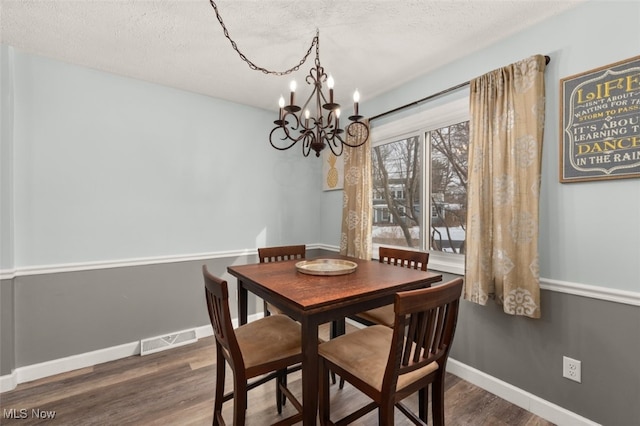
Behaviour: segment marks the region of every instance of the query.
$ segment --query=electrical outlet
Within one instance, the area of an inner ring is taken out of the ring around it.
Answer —
[[[577,360],[564,356],[563,357],[563,377],[567,378],[574,381],[581,383],[581,361]]]

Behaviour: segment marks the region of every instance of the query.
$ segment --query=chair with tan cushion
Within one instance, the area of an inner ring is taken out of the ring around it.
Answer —
[[[379,247],[379,263],[386,263],[398,266],[427,271],[427,267],[429,256],[428,252],[415,251],[385,247]],[[365,325],[375,325],[380,324],[389,327],[393,327],[394,312],[392,304],[359,313],[350,318]]]
[[[300,259],[305,259],[306,253],[306,245],[292,245],[290,246],[282,246],[258,248],[259,263],[264,263]],[[268,316],[273,313],[276,314],[282,314],[282,311],[264,300],[264,315]]]
[[[428,409],[428,386],[432,385],[432,416],[434,425],[444,425],[444,381],[446,365],[456,326],[460,298],[463,282],[461,277],[444,284],[428,288],[396,293],[394,305],[394,328],[378,325],[364,328],[341,336],[319,345],[320,365],[320,401],[319,405],[321,424],[347,424],[377,408],[380,425],[393,425],[395,406],[416,424],[426,424]],[[372,402],[357,410],[352,409],[352,414],[334,423],[330,423],[329,370],[334,371],[370,398]],[[418,415],[412,412],[401,400],[419,391],[419,404]]]
[[[302,260],[306,258],[306,245],[291,245],[289,246],[278,246],[258,248],[259,263],[267,263],[291,260]],[[264,306],[264,317],[269,316],[272,314],[287,314],[273,305],[263,300]],[[300,365],[288,370],[291,372],[298,370]],[[332,325],[331,333],[332,337],[336,334]],[[333,384],[337,381],[333,372],[332,376]],[[283,398],[282,402],[283,406],[285,402]],[[286,376],[284,383],[286,386]]]
[[[244,425],[247,406],[247,391],[276,378],[276,400],[278,413],[282,413],[283,397],[288,398],[299,412],[277,424],[293,424],[302,420],[302,407],[286,387],[287,368],[302,362],[301,343],[301,328],[298,323],[283,315],[275,315],[257,320],[233,329],[229,305],[229,296],[227,282],[210,274],[205,266],[203,266],[207,307],[216,342],[216,383],[213,425],[225,425],[222,415],[222,404],[233,398],[234,402],[233,425]],[[233,372],[234,391],[224,395],[226,362]],[[249,379],[261,377],[250,383]]]

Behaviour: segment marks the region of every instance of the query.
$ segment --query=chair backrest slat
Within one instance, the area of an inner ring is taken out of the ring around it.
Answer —
[[[436,325],[434,331],[433,341],[431,346],[431,350],[435,351],[441,348],[443,344],[443,340],[445,333],[444,327],[445,325],[446,313],[448,310],[448,305],[446,305],[437,309],[437,319]]]
[[[429,257],[429,253],[427,252],[414,251],[387,247],[379,247],[379,263],[386,263],[399,266],[426,271]]]
[[[290,246],[266,247],[258,249],[259,262],[262,263],[274,262],[287,260],[304,259],[306,254],[306,245],[292,245]]]
[[[416,370],[435,361],[444,369],[455,330],[463,281],[461,277],[444,284],[428,288],[397,293],[394,306],[395,312],[394,337],[393,342],[397,346],[390,351],[383,387],[397,382],[397,376]]]

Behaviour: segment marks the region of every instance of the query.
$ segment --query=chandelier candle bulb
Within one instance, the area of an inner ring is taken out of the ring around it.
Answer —
[[[357,89],[356,89],[353,95],[354,107],[354,115],[356,116],[359,114],[358,109],[358,104],[360,99],[360,95]]]
[[[283,109],[285,105],[285,101],[283,96],[281,95],[278,102],[279,106],[279,120],[283,120],[284,109],[283,111]]]
[[[296,83],[294,79],[290,84],[290,92],[291,90],[290,97],[290,105],[294,105],[294,96],[296,88]]]
[[[329,101],[332,105],[334,101],[333,93],[334,81],[333,77],[330,74],[327,81],[327,85],[329,89],[330,101]]]

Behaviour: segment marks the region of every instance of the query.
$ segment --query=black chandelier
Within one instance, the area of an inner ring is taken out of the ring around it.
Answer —
[[[369,125],[358,112],[359,94],[357,89],[354,94],[354,114],[348,117],[350,122],[343,131],[340,127],[340,105],[334,102],[334,96],[333,91],[334,81],[332,77],[327,75],[320,63],[319,52],[319,33],[318,29],[306,54],[297,65],[286,71],[276,72],[257,66],[249,60],[239,50],[235,42],[231,38],[214,1],[210,0],[212,6],[227,38],[236,52],[253,70],[258,70],[266,74],[281,75],[286,75],[298,70],[311,53],[314,45],[316,54],[315,65],[305,79],[308,84],[312,86],[312,91],[305,103],[301,107],[295,104],[295,95],[296,85],[294,80],[291,84],[289,105],[286,105],[283,97],[280,98],[278,119],[273,122],[277,125],[269,134],[270,145],[279,150],[287,150],[302,141],[302,153],[306,158],[313,149],[318,158],[323,149],[328,146],[334,155],[341,156],[345,146],[354,147],[362,146],[369,137]],[[327,85],[329,92],[328,101],[323,91],[323,82]]]
[[[277,125],[271,132],[269,137],[271,145],[275,148],[281,150],[287,150],[300,141],[302,142],[302,151],[305,158],[313,150],[318,158],[327,145],[336,157],[341,155],[345,146],[358,147],[365,143],[369,134],[369,129],[367,124],[361,121],[364,117],[360,115],[358,110],[359,94],[357,90],[353,94],[354,108],[354,115],[348,117],[351,122],[346,126],[345,130],[341,129],[339,124],[340,112],[340,105],[334,102],[334,95],[333,91],[334,81],[332,77],[327,75],[320,63],[319,52],[319,32],[317,31],[313,43],[316,49],[315,67],[311,69],[305,80],[313,88],[311,93],[302,107],[295,104],[295,95],[296,85],[295,81],[291,81],[289,105],[285,105],[285,99],[281,96],[279,102],[279,118],[273,122]],[[322,90],[325,81],[329,90],[328,101]],[[281,141],[285,144],[274,143],[274,134]],[[347,137],[343,139],[342,133],[346,133]]]

